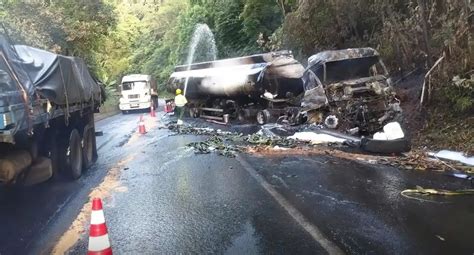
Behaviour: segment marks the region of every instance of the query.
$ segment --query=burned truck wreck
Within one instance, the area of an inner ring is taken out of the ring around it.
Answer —
[[[260,124],[276,121],[279,116],[285,116],[293,111],[294,116],[298,116],[300,102],[294,98],[304,93],[302,79],[304,72],[304,67],[287,51],[281,51],[242,57],[195,64],[176,67],[168,82],[168,90],[173,93],[178,87],[183,91],[189,102],[188,106],[190,117],[201,117],[217,121],[223,121],[228,119],[237,118],[241,121],[256,121]]]
[[[274,52],[176,67],[168,82],[168,89],[171,93],[178,88],[184,91],[189,102],[188,107],[190,116],[225,122],[233,118],[242,121],[252,121],[262,125],[271,122],[297,125],[306,123],[323,125],[327,128],[334,129],[352,134],[367,135],[380,131],[384,125],[401,117],[401,108],[388,79],[388,72],[377,51],[371,48],[358,48],[321,52],[309,58],[306,70],[288,51]]]
[[[315,134],[322,134],[345,141],[346,145],[377,153],[400,153],[410,150],[410,145],[400,125],[402,116],[400,103],[391,85],[387,70],[377,51],[371,48],[359,48],[321,52],[309,58],[306,70],[288,51],[273,52],[231,59],[227,59],[176,67],[168,82],[168,91],[173,92],[179,88],[185,92],[188,102],[189,115],[193,117],[203,117],[209,121],[224,125],[235,118],[240,122],[256,122],[261,125],[268,123],[284,124],[264,126],[260,129],[274,136],[278,130],[283,136],[300,133],[296,139],[303,139],[300,135],[307,136],[308,131],[313,139]]]
[[[387,70],[377,51],[371,48],[356,48],[321,52],[310,57],[303,79],[305,92],[301,104],[302,112],[306,113],[308,123],[324,124],[326,127],[361,135],[372,134],[380,130],[386,123],[399,120],[402,112],[399,102],[391,86]]]

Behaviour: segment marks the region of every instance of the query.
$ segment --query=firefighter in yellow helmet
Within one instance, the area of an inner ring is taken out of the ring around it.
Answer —
[[[177,123],[178,125],[182,125],[183,123],[182,118],[185,110],[184,108],[187,103],[187,100],[183,94],[182,96],[182,92],[181,89],[176,89],[176,94],[174,102],[176,107],[176,112],[178,119]]]

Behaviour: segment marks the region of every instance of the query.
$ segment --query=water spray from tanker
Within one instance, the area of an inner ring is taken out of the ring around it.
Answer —
[[[210,29],[207,24],[197,24],[193,34],[188,53],[187,61],[186,63],[188,66],[187,70],[189,71],[192,63],[197,62],[212,61],[216,60],[217,50],[214,35]],[[184,95],[186,96],[188,82],[190,76],[188,75],[185,82],[184,89]]]

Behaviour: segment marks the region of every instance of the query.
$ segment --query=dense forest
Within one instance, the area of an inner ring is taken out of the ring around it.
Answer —
[[[206,23],[215,35],[219,58],[231,57],[273,50],[286,49],[292,50],[296,57],[305,64],[307,57],[321,50],[368,46],[376,48],[382,55],[394,76],[401,77],[415,71],[423,73],[433,68],[427,77],[429,85],[425,94],[426,106],[448,105],[455,112],[462,114],[472,114],[474,107],[473,62],[473,4],[471,0],[182,0],[178,1],[164,0],[93,0],[83,1],[61,0],[34,0],[26,1],[2,0],[0,15],[4,28],[15,43],[24,43],[64,54],[83,57],[97,76],[107,84],[113,84],[123,75],[129,73],[149,73],[158,78],[161,87],[166,82],[174,66],[185,63],[191,37],[195,26],[200,23]]]

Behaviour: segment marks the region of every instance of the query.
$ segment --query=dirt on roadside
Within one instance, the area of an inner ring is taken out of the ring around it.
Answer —
[[[394,87],[398,96],[401,101],[401,106],[404,113],[404,119],[402,125],[406,131],[406,135],[412,142],[412,147],[416,150],[435,150],[447,149],[464,152],[469,156],[474,155],[474,116],[469,114],[454,116],[450,107],[435,104],[435,103],[428,104],[420,109],[420,99],[422,87],[424,79],[424,73],[420,72],[412,75],[402,80],[398,81]]]

